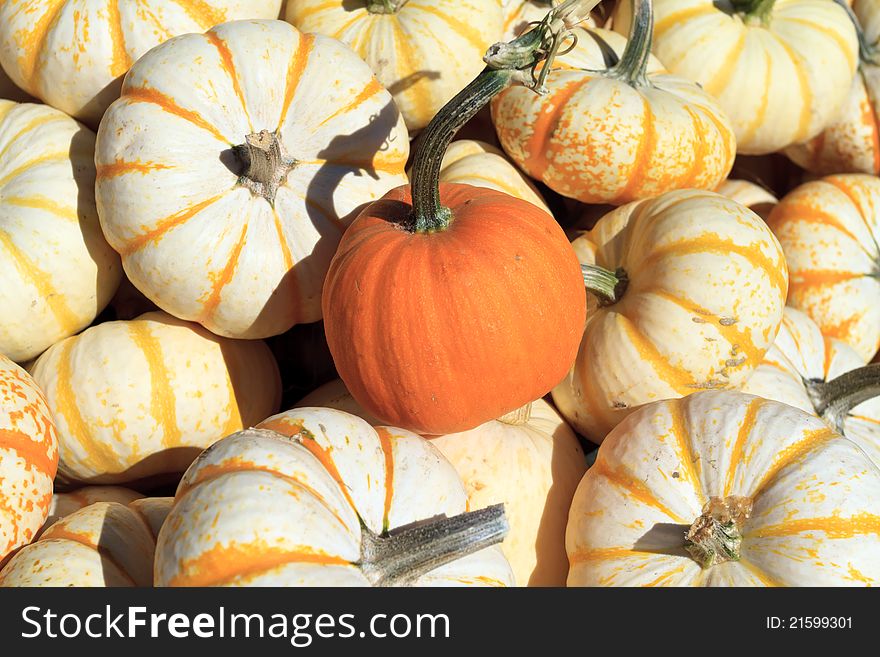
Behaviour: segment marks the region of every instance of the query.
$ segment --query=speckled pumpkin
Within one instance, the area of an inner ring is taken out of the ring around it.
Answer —
[[[159,313],[148,313],[134,320],[102,323],[53,346],[39,358],[32,370],[34,378],[43,388],[59,430],[61,449],[59,473],[70,480],[94,483],[122,483],[144,478],[183,472],[201,450],[222,437],[260,421],[277,410],[280,398],[280,382],[277,366],[267,346],[262,341],[237,341],[216,337],[200,326]]]
[[[160,534],[156,557],[156,586],[359,586],[405,584],[428,586],[501,586],[514,584],[510,568],[497,546],[488,547],[424,573],[405,569],[394,573],[383,571],[381,537],[390,530],[436,516],[453,516],[466,510],[466,493],[452,466],[428,442],[411,432],[385,427],[374,429],[362,419],[341,411],[324,408],[298,408],[270,418],[254,429],[242,431],[223,439],[204,452],[187,471],[177,491],[175,504]]]
[[[524,87],[510,87],[492,101],[492,114],[500,142],[507,153],[524,171],[561,194],[586,203],[608,203],[617,205],[682,188],[714,189],[727,175],[733,164],[736,144],[731,124],[714,99],[693,82],[663,73],[660,63],[649,55],[651,35],[651,9],[648,0],[639,0],[640,19],[627,42],[615,34],[602,30],[575,30],[577,45],[572,51],[557,58],[557,69],[547,79],[548,94],[538,95]]]
[[[151,48],[176,35],[202,31],[225,21],[248,18],[277,18],[281,0],[117,0],[7,0],[0,4],[0,61],[17,85],[34,96],[96,128],[105,110],[118,96],[123,76],[134,62]]]
[[[0,353],[0,561],[16,548],[30,542],[47,518],[52,496],[52,487],[58,464],[58,441],[55,424],[43,393],[28,373]]]
[[[596,265],[613,284],[605,296],[597,287],[589,296],[588,319],[578,355],[568,376],[552,392],[557,408],[576,430],[597,443],[637,406],[657,400],[682,397],[702,389],[739,387],[759,363],[775,337],[781,321],[789,279],[781,247],[763,221],[749,209],[717,193],[683,189],[619,208],[602,218],[590,233],[577,239],[593,242],[595,262],[581,261],[586,268]],[[578,249],[580,258],[590,258],[592,248]]]
[[[807,313],[819,326],[824,334],[850,344],[866,363],[876,354],[880,344],[880,209],[880,178],[862,174],[844,174],[805,183],[786,195],[768,216],[768,223],[783,247],[791,278],[788,304]]]
[[[54,343],[85,328],[108,303],[120,282],[121,268],[118,256],[107,244],[100,228],[94,198],[95,170],[95,134],[60,111],[41,105],[0,100],[0,282],[0,352],[19,363],[34,358]]]
[[[97,502],[83,508],[60,520],[47,529],[37,541],[17,552],[0,572],[0,587],[148,587],[152,585],[156,538],[173,502],[173,498],[146,498],[133,501],[126,506],[117,502]]]
[[[109,108],[98,133],[96,198],[101,225],[110,244],[121,254],[125,271],[132,283],[160,308],[179,318],[198,322],[221,336],[252,339],[279,334],[298,324],[321,319],[321,290],[329,262],[354,210],[406,181],[404,166],[410,149],[405,126],[389,94],[352,50],[328,37],[304,34],[282,21],[238,21],[217,26],[204,34],[188,34],[161,44],[139,59],[127,74],[120,99]]]
[[[880,584],[880,471],[857,445],[829,429],[821,420],[798,409],[735,391],[704,391],[679,399],[654,403],[629,416],[607,438],[579,486],[570,511],[566,542],[571,568],[568,586],[863,586]]]

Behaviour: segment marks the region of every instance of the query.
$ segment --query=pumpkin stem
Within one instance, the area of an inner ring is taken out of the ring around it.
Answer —
[[[245,171],[238,182],[249,189],[253,194],[264,197],[269,203],[273,205],[277,190],[284,182],[290,170],[294,168],[296,161],[287,157],[277,133],[262,130],[258,133],[252,133],[246,136],[244,144],[237,146],[235,150],[245,166]]]
[[[731,0],[731,4],[736,12],[741,14],[745,23],[754,25],[759,24],[765,26],[769,25],[770,21],[770,17],[776,0]]]
[[[876,65],[880,64],[876,44],[870,44],[867,40],[861,25],[855,13],[849,5],[843,0],[834,0],[835,3],[842,7],[847,14],[855,29],[859,45],[859,58],[861,63],[864,63]]]
[[[361,570],[374,586],[403,586],[410,585],[421,576],[439,567],[502,541],[510,529],[502,503],[476,511],[468,512],[452,517],[420,523],[411,527],[379,536],[364,527],[361,554]]]
[[[620,268],[613,272],[598,265],[582,264],[581,269],[585,286],[598,299],[600,306],[607,306],[618,302],[623,296],[628,285],[628,277],[626,271]]]
[[[633,86],[648,86],[647,69],[650,57],[653,35],[653,15],[652,0],[633,0],[633,16],[627,43],[619,61],[605,75],[624,81]]]
[[[515,410],[503,415],[496,420],[505,424],[516,426],[528,423],[531,417],[532,402],[530,402]]]
[[[427,233],[444,230],[452,220],[451,211],[440,203],[439,183],[441,163],[447,147],[458,130],[495,96],[510,84],[516,82],[540,92],[558,48],[568,35],[570,27],[587,17],[598,0],[568,0],[551,10],[541,22],[532,29],[509,42],[499,42],[490,47],[483,58],[487,65],[479,75],[441,109],[418,138],[415,146],[411,177],[413,206],[408,228],[414,232]],[[544,67],[537,73],[538,66],[542,61]]]
[[[707,569],[714,565],[729,561],[737,561],[741,558],[740,549],[742,538],[741,531],[752,510],[752,499],[735,495],[726,498],[713,497],[706,503],[700,516],[693,523],[686,534],[684,547],[692,557],[702,568]]]
[[[807,381],[807,387],[814,404],[817,414],[840,433],[844,434],[844,426],[849,413],[853,408],[866,401],[880,395],[880,363],[874,363],[847,372],[827,382],[817,381]]]
[[[403,3],[403,0],[366,0],[366,8],[369,13],[374,14],[395,14]]]

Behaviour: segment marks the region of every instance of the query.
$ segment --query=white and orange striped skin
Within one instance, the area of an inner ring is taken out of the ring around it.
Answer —
[[[40,533],[60,519],[96,502],[114,502],[126,505],[145,496],[131,489],[119,486],[105,485],[83,487],[73,491],[53,494],[47,517]]]
[[[762,362],[742,387],[743,392],[778,401],[816,415],[816,409],[808,389],[808,381],[826,382],[865,364],[863,359],[846,343],[823,335],[818,326],[806,314],[786,306],[778,335]],[[861,446],[876,465],[880,466],[880,398],[873,398],[854,407],[845,418],[844,435]]]
[[[491,109],[498,137],[506,153],[525,172],[565,196],[587,203],[621,204],[681,188],[714,188],[727,176],[734,162],[736,144],[730,123],[714,99],[689,80],[666,74],[657,58],[650,57],[646,85],[633,85],[600,73],[614,63],[608,59],[608,46],[620,57],[627,41],[616,33],[599,29],[574,29],[579,41],[572,52],[558,57],[546,83],[549,93],[541,96],[522,86],[509,87],[493,99]]]
[[[783,247],[791,276],[788,304],[807,313],[820,327],[824,334],[851,344],[866,364],[880,348],[880,209],[880,178],[863,174],[841,174],[803,184],[786,195],[768,216],[768,223]]]
[[[763,186],[747,180],[728,178],[717,187],[715,191],[747,207],[765,219],[778,201],[777,197]]]
[[[96,129],[106,109],[119,95],[122,78],[136,60],[149,50],[174,36],[192,32],[202,32],[219,23],[241,19],[277,18],[281,0],[6,0],[0,4],[0,61],[16,85],[47,104],[59,109]]]
[[[277,410],[280,402],[280,378],[275,360],[266,344],[260,341],[236,341],[215,336],[196,324],[184,322],[159,311],[128,321],[105,322],[53,346],[38,359],[31,373],[43,388],[58,428],[61,455],[58,474],[67,480],[106,484],[119,484],[144,478],[183,472],[202,449],[234,431],[255,424]]]
[[[41,105],[0,100],[0,282],[0,310],[0,352],[20,363],[37,356],[54,343],[85,328],[107,304],[118,286],[121,275],[119,257],[107,243],[100,228],[93,195],[95,177],[94,156],[95,134],[57,110]]]
[[[158,533],[173,503],[173,498],[140,498],[127,505],[117,502],[96,502],[82,508],[58,521],[46,530],[38,540],[22,549],[13,556],[0,572],[0,587],[151,587],[153,579],[153,564]]]
[[[510,413],[515,417],[493,420],[469,431],[430,437],[430,441],[456,469],[467,491],[469,509],[479,509],[503,502],[511,530],[500,545],[513,570],[517,586],[564,586],[568,569],[564,547],[564,531],[572,496],[587,466],[586,459],[575,434],[550,404],[539,398],[531,403],[527,413]],[[342,381],[337,379],[322,386],[302,399],[297,405],[335,408],[358,416],[372,424],[376,423],[351,396]]]
[[[603,217],[589,233],[577,239],[592,242],[596,248],[594,264],[612,271],[623,268],[630,280],[620,301],[600,307],[593,294],[588,294],[588,317],[579,352],[568,376],[552,390],[555,405],[576,431],[597,443],[633,409],[649,402],[685,396],[701,389],[734,388],[740,386],[759,363],[775,338],[782,316],[789,281],[781,247],[763,221],[749,209],[717,193],[693,190],[683,190],[624,206]],[[590,258],[591,248],[576,249],[581,257]]]
[[[844,9],[827,0],[775,0],[767,27],[756,19],[746,19],[731,9],[729,3],[712,0],[654,0],[655,22],[653,52],[671,72],[700,83],[708,94],[716,98],[735,129],[738,153],[764,155],[810,139],[832,122],[844,104],[858,65],[858,45],[855,30]],[[627,34],[632,19],[630,1],[617,3],[614,16],[614,30]]]
[[[877,66],[861,61],[859,72],[854,79],[845,103],[829,125],[819,134],[805,143],[792,145],[784,150],[784,154],[799,166],[812,173],[822,175],[841,173],[862,173],[876,175],[880,174],[880,127],[877,120],[878,101],[880,101],[880,73]]]
[[[321,319],[321,291],[329,262],[354,211],[407,181],[404,169],[409,150],[406,130],[390,96],[354,52],[336,41],[320,35],[303,35],[284,21],[241,21],[221,25],[204,34],[188,34],[164,43],[139,59],[126,77],[121,98],[110,107],[98,132],[96,193],[101,224],[110,243],[121,255],[126,273],[134,285],[161,309],[183,319],[197,321],[219,336],[254,339],[282,333],[295,324]],[[285,154],[296,161],[271,203],[239,182],[239,172],[224,164],[238,159],[231,150],[260,130],[276,131]]]
[[[579,485],[570,513],[566,542],[571,567],[568,586],[860,586],[880,584],[880,471],[855,444],[833,432],[819,419],[787,405],[734,391],[705,391],[677,400],[668,400],[646,406],[620,424],[599,449],[598,458]],[[683,550],[686,529],[698,518],[710,497],[742,496],[752,500],[751,514],[742,527],[741,559],[703,568]]]
[[[273,417],[254,428],[231,435],[206,450],[187,471],[178,487],[175,504],[159,536],[156,558],[155,585],[164,586],[370,586],[360,568],[362,524],[376,534],[440,515],[453,516],[466,511],[466,493],[453,467],[422,437],[400,429],[370,426],[364,420],[339,410],[313,407],[293,409]],[[415,581],[418,586],[513,586],[513,574],[497,545],[439,567]]]
[[[409,130],[415,132],[425,127],[444,104],[469,83],[485,66],[482,58],[489,46],[502,39],[503,13],[498,0],[391,0],[401,6],[395,13],[369,13],[366,0],[289,0],[286,19],[301,31],[322,34],[338,39],[352,48],[368,63],[383,86],[391,92]]]
[[[546,203],[534,185],[506,156],[502,150],[482,141],[474,140],[458,140],[452,142],[448,147],[441,163],[440,181],[465,184],[497,190],[527,201],[545,210],[548,214],[552,214]]]
[[[31,541],[48,516],[58,461],[58,438],[55,424],[43,393],[28,373],[0,353],[0,562],[16,548]]]

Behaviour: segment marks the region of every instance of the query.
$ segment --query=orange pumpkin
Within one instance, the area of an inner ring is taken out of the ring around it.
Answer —
[[[322,298],[328,344],[341,378],[364,409],[385,422],[424,434],[450,433],[467,430],[519,407],[547,393],[564,376],[575,356],[587,309],[579,265],[562,229],[549,214],[530,203],[497,191],[458,184],[439,184],[439,173],[444,152],[456,130],[518,75],[519,69],[538,63],[550,39],[559,38],[549,22],[501,48],[505,64],[493,62],[494,47],[487,56],[488,68],[443,108],[423,133],[414,160],[411,189],[404,185],[366,208],[349,227],[330,266]]]

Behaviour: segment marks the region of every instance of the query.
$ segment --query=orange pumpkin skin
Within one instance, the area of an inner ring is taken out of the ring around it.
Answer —
[[[462,184],[440,183],[440,203],[454,213],[448,228],[432,233],[413,233],[403,226],[411,210],[411,187],[399,187],[365,209],[348,228],[332,261],[324,287],[322,301],[328,344],[341,378],[360,405],[383,422],[427,435],[467,431],[545,394],[564,377],[576,355],[586,315],[586,295],[578,261],[560,226],[546,212],[527,202],[496,191]]]

